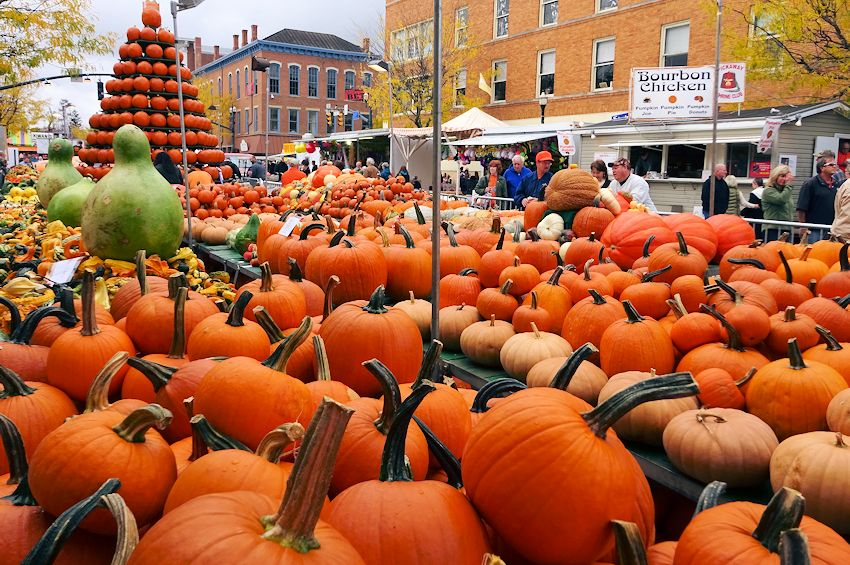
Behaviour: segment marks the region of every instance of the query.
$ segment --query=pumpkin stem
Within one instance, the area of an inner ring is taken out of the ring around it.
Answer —
[[[416,218],[418,225],[425,225],[426,221],[418,202],[414,202],[414,210]]]
[[[719,481],[713,481],[707,485],[702,491],[698,499],[695,510],[694,515],[695,516],[701,512],[719,505],[722,497],[725,493],[727,485],[726,483]]]
[[[225,300],[221,299],[214,299],[213,303],[217,308],[219,311],[219,313],[228,313],[228,308]]]
[[[204,415],[200,414],[191,417],[190,422],[192,430],[192,453],[189,460],[194,461],[204,455],[210,450],[215,451],[231,449],[252,452],[249,448],[237,440],[218,431],[211,425]]]
[[[168,355],[168,358],[175,359],[183,359],[185,355],[186,342],[185,325],[185,306],[188,295],[188,289],[182,286],[178,291],[174,304],[173,331],[172,339]]]
[[[171,423],[172,415],[170,411],[157,404],[150,404],[133,411],[120,423],[112,428],[115,433],[125,441],[133,443],[144,443],[146,433],[151,427],[155,427],[160,430],[164,429]]]
[[[677,320],[683,317],[688,314],[688,313],[681,299],[681,295],[677,293],[672,299],[669,299],[665,302],[669,305]]]
[[[328,247],[334,247],[340,244],[346,234],[345,230],[338,230],[335,234],[330,241]]]
[[[405,446],[409,425],[413,414],[427,394],[436,390],[432,382],[426,380],[419,384],[398,408],[393,421],[388,431],[383,450],[379,480],[386,482],[409,482],[413,480],[410,469],[405,456]]]
[[[75,504],[59,515],[55,521],[49,526],[39,540],[22,561],[22,565],[39,565],[54,562],[64,544],[86,517],[92,512],[103,505],[103,496],[115,494],[122,484],[115,477],[105,481],[94,493]],[[130,540],[126,540],[122,543],[119,538],[119,547],[123,547],[131,553],[138,539],[135,521],[130,519],[133,515],[129,513],[124,533],[125,538],[131,536]],[[135,535],[135,542],[131,539],[134,533]]]
[[[324,215],[325,222],[324,227],[328,235],[335,233],[336,229],[336,224],[332,217],[328,215]]]
[[[519,267],[521,263],[521,261],[519,257],[515,255],[514,254],[513,261],[513,267]]]
[[[21,318],[20,313],[16,305],[12,301],[5,297],[0,296],[0,305],[1,305],[7,308],[10,314],[10,329],[9,334],[14,335],[21,322]]]
[[[76,313],[74,305],[74,296],[72,291],[64,286],[57,294],[59,307],[72,317],[74,319],[74,323],[68,326],[59,319],[63,326],[72,327],[78,323],[79,319]]]
[[[840,343],[835,338],[828,329],[820,325],[816,325],[816,330],[820,335],[825,342],[827,351],[839,351],[843,349]]]
[[[451,247],[459,247],[459,244],[457,243],[453,225],[451,222],[445,222],[441,225],[445,230]]]
[[[503,249],[506,231],[504,228],[500,228],[500,235],[495,247],[495,250],[499,251]]]
[[[512,279],[508,278],[501,286],[499,290],[500,294],[505,295],[509,293],[510,288],[513,284],[513,283]]]
[[[799,256],[799,260],[804,262],[808,260],[808,257],[812,249],[812,245],[806,245],[802,252],[800,258]],[[804,232],[809,230],[806,230],[804,227]],[[801,233],[801,237],[803,237],[802,231]],[[800,240],[805,242],[805,239]]]
[[[668,265],[664,267],[655,271],[648,272],[642,276],[641,281],[642,283],[652,282],[654,278],[672,269],[672,265]]]
[[[416,300],[414,292],[412,290],[410,291],[409,292],[409,299],[411,304],[415,304]]]
[[[644,243],[642,253],[643,258],[648,258],[650,254],[650,247],[652,243],[656,237],[655,235],[650,235]]]
[[[848,260],[848,247],[850,247],[850,242],[843,244],[839,252],[839,260],[840,270],[842,273],[850,271],[850,260]]]
[[[295,259],[291,257],[288,257],[287,262],[289,266],[289,278],[292,282],[299,283],[303,282],[304,277],[300,267]]]
[[[89,413],[102,411],[107,409],[110,405],[108,397],[109,388],[112,381],[115,376],[123,367],[130,355],[125,351],[119,351],[112,356],[98,373],[90,386],[86,399],[86,405],[83,413]]]
[[[286,338],[285,337],[282,331],[267,311],[264,306],[257,306],[252,310],[255,316],[256,321],[266,333],[271,343],[277,343]]]
[[[740,388],[750,381],[757,371],[756,367],[751,367],[743,377],[735,382],[736,387]]]
[[[402,236],[404,239],[406,248],[409,249],[415,248],[415,243],[413,240],[412,236],[408,230],[402,225],[397,223],[396,225],[398,226]]]
[[[383,435],[387,435],[396,416],[396,413],[401,403],[401,395],[397,380],[391,371],[382,363],[376,359],[372,359],[363,363],[363,365],[378,381],[382,391],[383,403],[381,414],[374,424]]]
[[[447,475],[448,483],[452,486],[459,489],[463,487],[463,483],[460,463],[454,455],[437,436],[422,420],[413,415],[413,419],[425,436],[429,449]]]
[[[315,351],[316,367],[316,375],[318,381],[330,381],[332,380],[329,368],[329,364],[324,341],[320,335],[314,335],[312,339]]]
[[[536,291],[531,291],[531,299],[530,310],[534,310],[538,309],[538,296]],[[597,292],[594,289],[593,292]]]
[[[301,345],[307,338],[312,328],[313,322],[311,317],[305,316],[298,328],[288,336],[282,340],[269,358],[261,363],[267,367],[282,373],[286,373],[286,367],[290,358],[297,347]]]
[[[750,258],[731,258],[727,260],[729,263],[739,265],[745,265],[752,266],[759,269],[764,270],[766,269],[764,263],[756,259]]]
[[[146,295],[149,290],[146,279],[146,250],[142,249],[137,251],[135,255],[135,272],[137,283],[138,281],[140,295],[142,296]]]
[[[647,565],[647,559],[646,550],[638,528],[636,524],[632,522],[613,520],[612,523],[615,535],[615,544],[617,555],[617,562],[621,565]]]
[[[136,357],[127,357],[126,362],[129,366],[138,371],[150,381],[153,386],[155,392],[166,386],[174,374],[178,369],[175,367],[170,367]]]
[[[778,553],[781,532],[789,529],[798,527],[804,514],[805,502],[800,492],[782,486],[774,495],[764,510],[760,520],[752,535],[757,540],[772,553]]]
[[[22,345],[30,345],[31,339],[39,324],[43,319],[49,316],[53,316],[57,318],[63,326],[71,327],[75,325],[77,320],[75,315],[69,315],[66,311],[61,308],[53,307],[41,307],[31,312],[22,322],[18,324],[9,337],[9,342]],[[18,309],[11,310],[10,308],[10,312],[15,311]]]
[[[0,435],[9,469],[9,478],[6,482],[7,485],[12,485],[19,484],[26,478],[28,471],[28,463],[22,437],[19,430],[13,421],[4,414],[0,414]]]
[[[602,305],[607,304],[607,302],[604,297],[604,296],[600,294],[597,290],[593,289],[588,289],[588,293],[593,299],[593,305]],[[532,297],[532,298],[534,302],[534,297]]]
[[[364,311],[371,314],[384,314],[389,311],[384,307],[385,293],[384,285],[379,285],[372,294],[369,301],[362,309]]]
[[[319,223],[313,223],[308,225],[303,228],[299,236],[299,241],[306,241],[311,233],[314,231],[323,230],[327,227],[332,226],[332,222],[327,225]]]
[[[784,313],[784,322],[792,322],[796,320],[796,313],[795,315],[796,310],[794,306],[787,306]]]
[[[784,268],[785,274],[785,280],[787,284],[793,284],[793,277],[792,270],[788,261],[781,249],[778,253],[781,262]]]
[[[780,565],[811,565],[811,557],[808,542],[806,537],[800,528],[787,529],[780,534],[779,552],[780,556]]]
[[[836,447],[846,447],[846,445],[843,439],[843,436],[841,432],[836,432],[836,438],[835,436],[836,444],[835,442]]]
[[[168,298],[171,300],[175,300],[179,289],[184,286],[186,286],[182,273],[175,273],[168,277],[167,284]]]
[[[527,233],[529,238],[533,242],[541,241],[540,240],[541,238],[536,228],[532,228],[527,231]]]
[[[623,300],[622,303],[627,315],[627,323],[639,323],[644,321],[644,319],[638,312],[629,300]]]
[[[566,391],[571,381],[582,362],[600,351],[589,341],[574,351],[556,373],[549,385],[550,388],[555,388],[561,390]]]
[[[475,413],[484,413],[489,409],[488,402],[494,398],[507,396],[513,393],[528,388],[525,384],[513,378],[506,377],[493,380],[489,382],[480,388],[473,401],[470,412]]]
[[[323,323],[334,310],[333,303],[333,290],[341,283],[340,278],[336,275],[331,275],[328,280],[325,286],[324,291],[325,300],[324,300],[322,321]]]
[[[19,375],[12,370],[0,364],[0,384],[3,388],[2,399],[13,397],[27,396],[35,393],[36,389],[28,385],[21,379]]]
[[[690,254],[686,241],[682,232],[677,230],[676,235],[679,246],[679,254],[685,256]]]
[[[306,432],[291,474],[287,482],[286,494],[276,515],[263,521],[270,527],[262,537],[304,554],[320,547],[314,533],[330,483],[335,461],[347,423],[353,413],[352,409],[326,398],[319,406]]]
[[[279,426],[264,436],[260,442],[254,454],[274,464],[277,464],[285,447],[302,439],[305,431],[303,427],[300,423],[295,422],[293,423],[287,423]]]
[[[793,337],[788,340],[788,356],[791,368],[795,370],[799,370],[807,368],[797,341],[796,337]]]
[[[836,299],[836,303],[843,308],[847,308],[850,303],[850,294],[847,295],[837,300]],[[812,294],[816,296],[814,293]],[[814,281],[814,279],[811,280]]]
[[[666,375],[648,379],[638,382],[617,393],[588,412],[581,414],[589,426],[597,437],[604,438],[608,429],[618,420],[627,413],[639,405],[649,401],[678,398],[696,395],[700,391],[690,372],[678,372]]]
[[[540,339],[542,337],[535,322],[531,322],[530,324],[536,339]]]
[[[264,261],[259,267],[261,271],[261,281],[260,292],[270,292],[274,290],[273,280],[271,268],[268,262]]]
[[[346,228],[346,236],[351,237],[355,236],[356,230],[356,217],[354,214],[350,214],[347,218],[348,222]]]
[[[351,240],[347,239],[343,239],[342,241],[342,245],[346,248],[350,249],[356,246],[354,244]]]
[[[589,282],[590,281],[591,281],[589,269],[594,262],[594,258],[591,258],[586,261],[583,268],[583,272],[584,280]]]
[[[559,285],[559,280],[566,268],[558,266],[554,270],[552,274],[547,282],[547,284],[555,286]]]
[[[443,347],[443,343],[438,340],[432,340],[425,353],[416,378],[411,388],[419,386],[422,382],[434,380],[438,377],[438,371],[440,364],[440,357]]]
[[[83,279],[81,295],[82,301],[82,323],[81,336],[90,336],[98,334],[100,331],[96,320],[95,303],[94,297],[95,293],[95,286],[94,275],[92,271],[87,269],[83,275]]]
[[[556,267],[558,266],[565,267],[565,263],[558,250],[550,252],[555,256],[556,260]]]
[[[253,294],[249,290],[244,290],[237,298],[231,307],[227,319],[225,323],[232,327],[240,327],[244,326],[244,311],[250,301],[253,297]]]
[[[719,321],[727,332],[728,339],[727,342],[727,348],[739,351],[745,351],[745,349],[740,334],[736,328],[728,322],[725,316],[720,313],[714,306],[710,306],[705,304],[701,304],[699,309],[709,314]]]

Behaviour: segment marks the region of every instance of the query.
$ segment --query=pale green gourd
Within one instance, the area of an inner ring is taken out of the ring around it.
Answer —
[[[49,221],[54,221],[58,220],[62,222],[67,226],[79,227],[81,223],[81,219],[82,209],[89,195],[95,184],[90,178],[84,177],[78,182],[63,189],[52,198],[47,208]]]
[[[51,139],[48,149],[48,162],[44,171],[39,177],[36,186],[37,193],[40,201],[44,207],[48,206],[52,198],[61,190],[80,181],[83,177],[72,165],[73,148],[69,140],[61,138]]]

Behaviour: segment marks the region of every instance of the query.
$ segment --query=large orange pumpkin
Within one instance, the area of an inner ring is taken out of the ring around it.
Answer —
[[[719,214],[709,217],[707,222],[713,227],[717,237],[717,249],[714,258],[715,261],[719,261],[729,250],[736,246],[743,245],[747,245],[755,239],[755,232],[752,226],[742,218],[736,215],[728,214]]]
[[[623,269],[631,268],[633,264],[642,254],[644,244],[650,235],[656,235],[648,250],[652,251],[661,244],[673,242],[676,240],[675,234],[658,215],[631,212],[620,214],[607,226],[601,237],[602,241],[609,249],[609,257]]]

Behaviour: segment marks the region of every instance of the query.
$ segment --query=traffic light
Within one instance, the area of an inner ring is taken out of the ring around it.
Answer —
[[[104,84],[100,79],[97,83],[97,99],[100,100],[104,99]]]
[[[344,116],[342,112],[338,112],[337,115],[337,125],[340,129],[343,127],[344,123]]]
[[[327,126],[330,128],[333,124],[333,116],[332,112],[326,112],[326,116]]]

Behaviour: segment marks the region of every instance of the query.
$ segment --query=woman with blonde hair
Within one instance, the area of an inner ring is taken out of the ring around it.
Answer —
[[[794,178],[788,165],[778,165],[772,170],[762,195],[762,207],[764,219],[788,222],[793,221],[794,208],[791,184]],[[765,241],[771,241],[776,240],[783,228],[779,227],[771,227],[767,224],[765,231]]]

